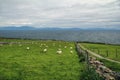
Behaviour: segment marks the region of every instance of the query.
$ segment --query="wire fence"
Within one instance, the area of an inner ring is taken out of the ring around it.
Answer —
[[[90,48],[89,50],[98,54],[105,57],[109,57],[120,58],[120,49],[119,48],[117,49],[118,48],[114,49],[94,49]]]
[[[77,51],[79,56],[83,55],[85,57],[86,67],[88,71],[91,69],[91,66],[95,66],[93,67],[95,68],[97,73],[103,77],[106,79],[104,80],[120,80],[120,74],[115,72],[111,70],[105,66],[104,67],[104,63],[100,62],[89,55],[90,53],[86,50],[82,49],[78,43],[75,43],[76,48],[76,52]],[[99,54],[103,53],[101,49],[92,49],[90,50]],[[109,50],[105,49],[102,50],[104,50],[104,54],[107,56],[111,55],[110,54]],[[118,50],[120,49],[115,49],[114,54],[117,58],[118,56],[119,51]]]

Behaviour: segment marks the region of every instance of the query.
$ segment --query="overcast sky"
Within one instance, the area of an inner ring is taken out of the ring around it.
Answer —
[[[68,27],[77,27],[88,28],[92,27],[99,28],[103,27],[112,28],[120,28],[120,0],[0,0],[0,27],[5,26],[24,26],[24,25],[36,27],[63,27],[61,28]]]

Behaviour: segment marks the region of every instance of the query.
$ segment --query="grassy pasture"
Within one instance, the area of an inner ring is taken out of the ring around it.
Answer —
[[[103,44],[99,44],[85,43],[81,43],[81,45],[82,45],[88,49],[98,54],[107,58],[109,58],[115,60],[120,61],[120,46],[116,45],[109,45],[105,44],[107,45]]]
[[[48,41],[36,40],[29,40],[11,39],[0,39],[0,42],[8,42],[11,44],[0,44],[0,80],[91,80],[103,80],[103,79],[99,77],[99,75],[95,73],[94,69],[91,69],[91,71],[87,71],[85,62],[80,62],[80,59],[83,59],[83,56],[79,57],[78,56],[76,51],[75,48],[74,42],[55,41],[47,40]],[[60,54],[58,54],[57,51],[60,50],[63,52]],[[47,51],[44,51],[44,49],[47,49]]]
[[[118,72],[120,72],[120,64],[119,64],[105,60],[102,59],[98,59],[105,64],[105,66],[109,67],[111,70]]]
[[[84,65],[79,63],[79,59],[74,48],[75,48],[74,44],[71,42],[52,41],[48,41],[28,40],[23,40],[11,39],[13,40],[7,39],[1,39],[0,42],[19,42],[19,44],[6,44],[1,46],[0,49],[0,80],[79,80],[80,78],[81,70],[83,70]],[[63,50],[62,51],[62,54],[58,54],[55,52],[59,49]],[[47,49],[47,52],[43,52],[44,49]],[[28,50],[25,48],[29,47],[29,49]],[[74,49],[70,49],[71,46]],[[73,51],[73,53],[70,53],[70,51]],[[26,43],[21,43],[23,42],[28,42]],[[67,46],[67,48],[63,48],[66,46]]]

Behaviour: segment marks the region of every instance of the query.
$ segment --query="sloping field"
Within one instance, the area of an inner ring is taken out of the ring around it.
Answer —
[[[118,45],[109,45],[105,44],[107,45],[103,44],[99,44],[87,43],[80,43],[81,45],[90,50],[93,52],[95,52],[97,54],[109,59],[115,60],[119,62],[120,60],[120,46]],[[102,59],[98,59],[101,61],[107,66],[114,71],[115,71],[119,72],[120,70],[120,64],[118,63],[113,62]]]
[[[0,80],[67,80],[65,79],[72,80],[79,80],[80,75],[80,71],[83,67],[83,65],[81,64],[79,64],[79,60],[77,55],[74,49],[74,44],[72,43],[57,41],[59,42],[53,41],[39,41],[19,40],[4,40],[2,41],[1,39],[1,42],[13,42],[10,44],[6,44],[2,45],[1,43],[0,52]],[[57,53],[57,51],[62,51],[61,53]]]
[[[104,57],[115,60],[120,61],[120,46],[118,45],[109,45],[105,44],[107,45],[103,44],[99,44],[87,43],[81,43],[81,45],[82,45],[93,52],[94,52]]]
[[[85,65],[79,64],[79,59],[74,49],[75,48],[73,43],[64,42],[58,41],[59,42],[53,41],[42,41],[22,40],[1,40],[1,42],[13,42],[9,44],[1,44],[0,51],[0,80],[67,80],[79,80],[80,74],[81,73],[80,70],[82,70],[84,66]],[[61,53],[57,53],[57,51],[61,51]]]
[[[76,53],[74,42],[55,41],[47,40],[46,41],[40,40],[29,40],[11,39],[0,39],[0,80],[102,80],[95,72],[93,69],[91,71],[87,71],[85,62],[83,57],[78,57],[77,52]]]

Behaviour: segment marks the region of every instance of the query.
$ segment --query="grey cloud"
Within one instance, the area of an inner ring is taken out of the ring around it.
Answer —
[[[110,1],[104,0],[103,1],[97,0],[59,0],[0,0],[0,26],[19,25],[29,25],[33,26],[42,27],[40,26],[46,27],[50,26],[55,27],[92,27],[102,27],[106,26],[113,27],[119,28],[117,27],[120,26],[120,5],[119,7],[120,1],[118,0],[108,0]],[[92,1],[91,3],[89,2]],[[95,1],[97,2],[94,2]]]

